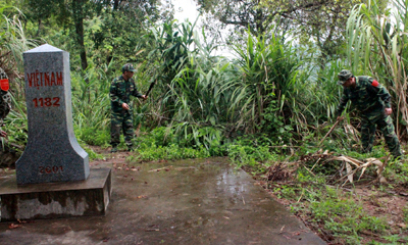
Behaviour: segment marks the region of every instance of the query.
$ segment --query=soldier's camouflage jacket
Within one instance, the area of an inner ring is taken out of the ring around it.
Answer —
[[[348,101],[351,100],[353,106],[363,113],[369,113],[375,109],[382,108],[391,108],[391,97],[389,93],[385,87],[380,84],[374,79],[368,76],[360,76],[356,78],[356,87],[354,88],[350,87],[344,88],[342,97],[340,101],[340,105],[337,112],[338,116],[340,116],[344,110],[346,106]]]
[[[9,93],[4,91],[0,90],[0,128],[2,125],[3,119],[7,116],[10,111],[11,107],[11,98]]]
[[[135,83],[133,79],[130,79],[126,82],[122,75],[113,80],[112,85],[111,83],[110,91],[111,105],[113,112],[122,112],[122,104],[125,103],[129,104],[130,100],[130,96],[141,97],[142,95],[137,89]]]
[[[3,121],[11,110],[11,97],[9,93],[10,92],[4,91],[0,88],[0,127],[3,126]],[[4,70],[1,67],[0,69],[0,79],[8,79],[8,77]]]

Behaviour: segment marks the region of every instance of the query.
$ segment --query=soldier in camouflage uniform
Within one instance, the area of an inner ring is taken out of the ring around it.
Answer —
[[[134,81],[132,78],[135,70],[132,64],[125,64],[122,68],[122,75],[114,79],[110,87],[111,109],[112,114],[111,119],[111,138],[112,152],[117,152],[117,146],[120,142],[120,136],[122,128],[124,133],[126,144],[130,152],[132,150],[134,133],[133,126],[133,118],[131,109],[129,105],[131,95],[146,100],[147,96],[140,94],[137,89]]]
[[[395,133],[394,126],[390,115],[392,114],[391,101],[391,96],[384,86],[380,84],[374,79],[368,76],[363,76],[355,77],[349,70],[343,70],[338,74],[339,81],[338,83],[344,87],[343,93],[338,110],[338,120],[343,120],[342,113],[350,99],[352,103],[361,113],[362,117],[361,139],[364,152],[371,152],[373,145],[375,136],[376,126],[377,124],[383,134],[389,149],[395,158],[401,156],[400,144],[398,138]]]
[[[6,86],[2,86],[3,84],[0,85],[0,137],[5,137],[7,136],[6,132],[2,131],[1,128],[3,125],[3,121],[6,116],[7,116],[11,109],[11,97],[9,93],[8,92],[8,77],[6,73],[0,68],[0,81],[4,79],[5,80],[7,80],[7,88]]]

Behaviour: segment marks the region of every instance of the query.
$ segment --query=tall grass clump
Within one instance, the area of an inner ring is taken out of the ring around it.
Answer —
[[[20,20],[21,14],[17,8],[7,5],[4,3],[0,3],[0,67],[5,71],[9,78],[10,82],[10,89],[9,91],[12,97],[12,110],[6,118],[4,131],[10,132],[8,138],[8,142],[20,145],[26,144],[27,138],[27,126],[26,107],[24,93],[24,79],[21,78],[20,73],[22,66],[22,56],[23,52],[35,47],[37,45],[36,42],[26,37],[24,31],[23,26]],[[5,141],[2,137],[0,142],[4,145]]]
[[[407,73],[406,69],[408,53],[406,47],[407,43],[408,17],[407,13],[408,5],[408,0],[397,0],[391,1],[392,7],[383,7],[378,0],[371,0],[366,3],[355,6],[351,12],[347,25],[347,58],[348,64],[355,74],[361,73],[371,75],[380,81],[390,92],[392,96],[392,103],[394,111],[393,115],[397,133],[399,137],[405,139],[408,137],[407,124],[408,120],[407,99]]]

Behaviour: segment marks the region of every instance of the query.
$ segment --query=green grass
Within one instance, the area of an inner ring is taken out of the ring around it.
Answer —
[[[379,235],[388,235],[389,226],[385,219],[368,215],[363,209],[363,203],[359,201],[359,197],[355,196],[351,193],[344,192],[341,188],[328,186],[321,181],[324,177],[320,176],[320,181],[316,181],[310,182],[305,186],[305,182],[293,185],[280,185],[272,190],[278,198],[285,198],[293,201],[290,207],[293,212],[308,220],[316,229],[324,229],[326,233],[328,232],[338,239],[342,240],[346,244],[360,244],[363,238],[362,231],[369,231]],[[314,176],[309,176],[309,180],[316,179]],[[305,179],[303,174],[301,180]]]
[[[171,144],[167,146],[163,146],[149,145],[142,144],[137,150],[138,154],[130,157],[130,161],[144,161],[167,160],[176,160],[180,159],[201,158],[205,158],[210,157],[208,151],[204,148],[200,148],[196,149],[190,148],[180,147],[174,144]]]

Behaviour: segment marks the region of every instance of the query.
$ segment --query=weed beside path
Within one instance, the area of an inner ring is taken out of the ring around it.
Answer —
[[[408,244],[408,193],[405,180],[406,174],[406,162],[390,162],[386,167],[384,173],[387,183],[380,183],[374,167],[367,170],[359,181],[348,182],[344,185],[344,181],[339,182],[341,173],[346,176],[347,172],[340,161],[330,164],[323,162],[312,171],[310,170],[316,161],[304,163],[297,166],[290,163],[274,163],[267,171],[253,175],[259,185],[267,190],[273,198],[288,208],[312,230],[316,232],[329,244]],[[256,172],[253,167],[242,167],[252,173]]]

